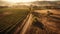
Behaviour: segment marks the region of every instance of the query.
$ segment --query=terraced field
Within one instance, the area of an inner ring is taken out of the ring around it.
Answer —
[[[14,28],[17,24],[21,23],[21,21],[23,21],[26,17],[28,15],[29,11],[24,9],[20,9],[8,8],[2,8],[4,9],[0,9],[0,33],[2,34],[4,31],[5,33],[8,32]]]

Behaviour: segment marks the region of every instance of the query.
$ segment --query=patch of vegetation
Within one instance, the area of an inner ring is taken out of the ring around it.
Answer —
[[[0,9],[0,14],[3,14],[3,16],[0,15],[1,16],[0,19],[0,32],[5,30],[9,28],[10,27],[12,27],[17,24],[22,20],[24,20],[24,19],[27,15],[29,12],[29,11],[25,9],[26,10],[22,9],[20,9],[8,8],[4,9],[6,8],[2,9]]]

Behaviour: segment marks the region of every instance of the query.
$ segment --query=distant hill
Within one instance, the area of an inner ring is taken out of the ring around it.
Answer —
[[[38,8],[58,8],[59,10],[60,6],[60,1],[34,1],[36,2],[32,2],[20,3],[11,4],[3,2],[0,2],[0,6],[5,6],[3,5],[8,6],[10,6],[16,8],[28,8],[32,3],[33,7],[37,8],[35,7],[38,6]]]
[[[60,6],[60,1],[35,1],[37,2],[32,2],[33,4],[43,6]]]
[[[35,10],[36,9],[60,9],[60,1],[34,1],[36,2],[32,2],[32,4]]]

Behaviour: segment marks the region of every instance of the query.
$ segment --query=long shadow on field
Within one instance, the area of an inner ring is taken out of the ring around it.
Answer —
[[[34,22],[33,20],[33,25],[40,28],[40,29],[44,29],[44,25],[36,19],[35,20]]]

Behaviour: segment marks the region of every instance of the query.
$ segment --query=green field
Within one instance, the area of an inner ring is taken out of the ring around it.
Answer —
[[[8,8],[3,8],[5,9],[0,9],[0,32],[4,31],[5,30],[9,29],[8,32],[10,30],[17,25],[20,21],[24,20],[25,17],[26,19],[27,14],[28,16],[29,11],[25,9],[20,9]],[[11,28],[10,29],[10,27],[11,27]]]

